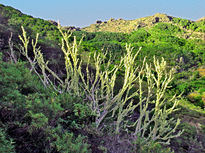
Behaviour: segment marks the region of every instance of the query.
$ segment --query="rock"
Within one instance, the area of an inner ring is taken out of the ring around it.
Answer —
[[[166,15],[167,14],[156,13],[153,17],[153,22],[152,20],[153,23],[164,22],[168,22],[172,21],[173,17]]]
[[[203,17],[199,19],[198,18],[197,22],[204,21],[205,19],[205,17]]]
[[[96,24],[101,24],[103,22],[99,20],[98,21],[97,19]]]
[[[109,22],[116,21],[114,20],[116,19],[113,18],[109,19],[108,23]]]
[[[160,18],[158,17],[154,17],[153,22],[152,20],[152,24],[158,23],[160,20]]]
[[[57,22],[52,20],[48,20],[50,23],[56,26],[58,26],[58,23]]]
[[[79,27],[72,26],[68,26],[66,27],[62,27],[66,30],[77,31],[81,31]]]

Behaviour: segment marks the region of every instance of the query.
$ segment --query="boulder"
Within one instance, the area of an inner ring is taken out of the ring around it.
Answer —
[[[98,21],[97,19],[96,24],[101,24],[103,22],[99,20]]]
[[[58,23],[57,22],[52,20],[48,20],[50,23],[56,26],[58,26]]]
[[[77,31],[81,31],[79,27],[71,26],[67,26],[65,27],[62,28],[66,30]]]

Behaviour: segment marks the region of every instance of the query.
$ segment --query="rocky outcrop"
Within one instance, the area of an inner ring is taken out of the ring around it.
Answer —
[[[73,31],[81,31],[79,27],[71,26],[65,26],[67,27],[63,27],[63,29]]]
[[[197,20],[197,22],[205,21],[205,16]]]
[[[172,22],[173,18],[172,16],[169,16],[165,14],[157,13],[155,15],[151,16],[149,16],[141,18],[134,20],[125,20],[121,18],[117,19],[111,18],[106,22],[107,21],[103,22],[99,20],[97,21],[96,22],[96,23],[81,29],[90,32],[104,31],[113,32],[122,32],[129,33],[136,30],[136,29],[144,27],[150,27],[160,22]],[[105,23],[107,24],[104,24]]]
[[[103,22],[99,20],[98,21],[97,19],[96,24],[101,24]]]
[[[172,21],[173,17],[171,16],[165,15],[167,14],[156,13],[153,17],[152,15],[154,23],[163,22],[168,22]]]
[[[56,26],[58,26],[58,23],[57,22],[52,20],[48,20],[50,23]]]

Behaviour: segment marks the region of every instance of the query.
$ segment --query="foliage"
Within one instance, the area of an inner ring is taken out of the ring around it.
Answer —
[[[139,42],[143,42],[147,40],[147,39],[150,35],[151,34],[146,31],[147,30],[142,29],[140,29],[136,31],[131,33],[129,37],[129,41],[132,43]]]
[[[88,41],[94,39],[96,37],[96,33],[89,33],[85,31],[75,31],[74,30],[73,35],[76,36],[77,41],[80,41],[83,36],[83,41]]]
[[[12,139],[8,139],[8,137],[5,132],[1,127],[0,129],[0,152],[5,153],[15,153],[15,148],[14,150],[15,146],[14,148],[14,143]]]
[[[94,39],[91,40],[95,42],[97,41],[98,43],[99,41],[102,42],[110,41],[119,42],[126,42],[127,40],[127,34],[122,33],[118,33],[104,32],[96,32],[95,35]]]
[[[2,141],[0,149],[2,149],[1,152],[14,152],[14,147],[16,152],[47,152],[45,151],[52,152],[61,146],[52,146],[51,143],[60,143],[61,140],[62,130],[73,130],[77,127],[84,127],[82,125],[92,121],[89,120],[89,116],[92,116],[91,112],[87,106],[83,104],[81,99],[77,98],[68,94],[59,95],[54,92],[50,90],[46,90],[36,76],[31,73],[28,68],[25,67],[25,63],[19,62],[15,63],[6,63],[1,60],[0,63],[0,82],[2,87],[0,91],[0,102],[0,120],[5,127],[8,134],[1,130],[0,133]],[[76,151],[80,145],[82,147],[80,151],[85,150],[86,153],[89,147],[87,144],[85,137],[73,135],[72,133],[65,134],[72,140],[72,144],[73,148],[65,148],[64,149],[65,152],[70,152],[70,149]],[[62,126],[64,127],[60,130],[53,133],[52,130],[53,126]],[[66,144],[71,145],[68,142],[62,141]],[[76,126],[71,125],[75,123]],[[12,141],[8,138],[11,137]],[[58,137],[60,139],[54,139]]]
[[[42,86],[37,78],[30,73],[28,69],[25,69],[25,67],[24,63],[19,63],[15,64],[11,63],[12,64],[5,63],[1,61],[0,68],[0,80],[1,86],[0,93],[1,97],[0,100],[3,102],[0,104],[4,105],[4,104],[9,106],[10,103],[14,108],[23,113],[25,109],[25,105],[26,95],[34,93],[38,91],[40,92],[43,92],[43,90]],[[9,103],[9,104],[7,103],[8,101]]]
[[[169,149],[171,148],[165,148],[160,144],[155,142],[151,142],[148,146],[146,143],[147,142],[143,141],[145,140],[139,137],[134,143],[134,144],[136,148],[136,150],[135,148],[136,152],[145,153],[174,153]]]
[[[194,92],[190,93],[187,97],[189,100],[197,106],[200,106],[202,109],[205,108],[204,93],[201,93],[201,94],[197,92]]]
[[[180,152],[203,152],[205,151],[204,147],[202,143],[200,143],[200,141],[203,142],[203,138],[202,136],[202,140],[196,140],[198,139],[197,136],[197,128],[189,123],[183,122],[185,123],[182,123],[179,127],[180,129],[184,129],[184,133],[179,137],[178,138],[174,138],[171,143],[176,147],[173,149],[177,149]]]
[[[79,135],[77,136],[79,137],[75,138],[73,133],[69,133],[65,131],[65,132],[58,134],[58,133],[60,129],[58,129],[61,127],[59,127],[55,129],[54,128],[55,133],[53,134],[53,138],[57,139],[51,144],[54,145],[56,147],[58,152],[64,153],[68,152],[73,153],[88,153],[91,151],[87,148],[89,148],[89,145],[84,142],[85,141],[85,137],[83,137]]]
[[[205,32],[204,20],[196,22],[195,22],[185,19],[178,18],[174,18],[173,21],[173,22],[178,24],[184,28],[193,30],[194,31],[201,32]]]
[[[168,33],[177,33],[181,31],[181,29],[179,27],[169,23],[160,23],[156,24],[153,28],[153,30],[160,31]]]

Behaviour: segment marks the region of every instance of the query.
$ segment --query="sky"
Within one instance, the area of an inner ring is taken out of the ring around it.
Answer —
[[[172,16],[179,17],[192,20],[196,20],[200,18],[205,16],[205,0],[100,0],[102,1],[96,0],[0,0],[1,4],[14,7],[24,13],[31,16],[48,20],[53,20],[58,21],[64,26],[68,26],[85,27],[95,23],[97,20],[106,21],[111,18],[118,19],[120,18],[130,20],[153,15],[157,13],[164,13]]]

